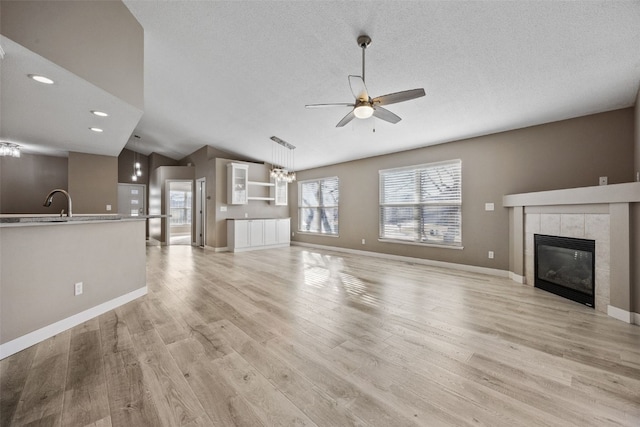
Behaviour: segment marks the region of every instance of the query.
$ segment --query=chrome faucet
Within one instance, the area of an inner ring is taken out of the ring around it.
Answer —
[[[54,194],[59,192],[65,195],[65,196],[67,200],[67,217],[72,217],[72,202],[71,197],[68,192],[62,189],[54,189],[46,196],[45,201],[42,206],[48,207],[51,205],[53,197]],[[64,210],[61,212],[61,216],[63,216]]]

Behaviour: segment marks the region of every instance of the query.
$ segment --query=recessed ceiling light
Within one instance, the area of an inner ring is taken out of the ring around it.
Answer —
[[[92,131],[99,133],[103,132],[103,129],[98,128],[94,127],[93,127],[88,128]]]
[[[38,82],[46,84],[53,84],[54,82],[53,80],[47,77],[39,75],[29,74],[28,77]]]
[[[104,112],[95,110],[91,110],[91,113],[97,116],[104,117],[106,117],[110,115]]]

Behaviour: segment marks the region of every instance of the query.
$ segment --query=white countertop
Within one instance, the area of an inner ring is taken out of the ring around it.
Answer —
[[[127,217],[116,214],[84,214],[76,215],[71,217],[61,216],[57,214],[0,214],[0,227],[44,226],[55,225],[72,225],[92,223],[103,223],[107,222],[111,223],[124,221],[141,220],[145,220],[145,217]]]

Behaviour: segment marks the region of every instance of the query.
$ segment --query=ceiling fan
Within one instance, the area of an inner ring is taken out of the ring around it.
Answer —
[[[366,35],[362,35],[357,38],[357,42],[362,51],[362,76],[352,75],[348,76],[350,87],[355,99],[355,103],[311,104],[304,107],[309,108],[340,107],[352,107],[352,110],[343,118],[338,123],[335,127],[343,127],[355,118],[365,119],[373,116],[394,124],[399,122],[402,118],[381,106],[407,101],[426,95],[423,88],[408,90],[389,94],[373,98],[369,96],[365,83],[365,51],[371,42],[371,38]]]

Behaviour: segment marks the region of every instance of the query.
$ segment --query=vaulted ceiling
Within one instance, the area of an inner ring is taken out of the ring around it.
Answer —
[[[123,1],[142,26],[145,34],[144,113],[134,132],[141,137],[127,146],[143,153],[157,152],[177,160],[205,145],[261,161],[272,160],[272,143],[269,138],[274,135],[296,146],[296,167],[302,169],[435,144],[632,106],[640,80],[640,1],[513,2],[345,1]],[[348,111],[343,108],[305,109],[307,103],[353,102],[347,76],[361,73],[361,52],[355,40],[361,34],[368,34],[373,40],[367,51],[366,84],[372,96],[423,87],[427,96],[387,107],[403,119],[395,125],[377,119],[355,120],[342,128],[334,127]]]

